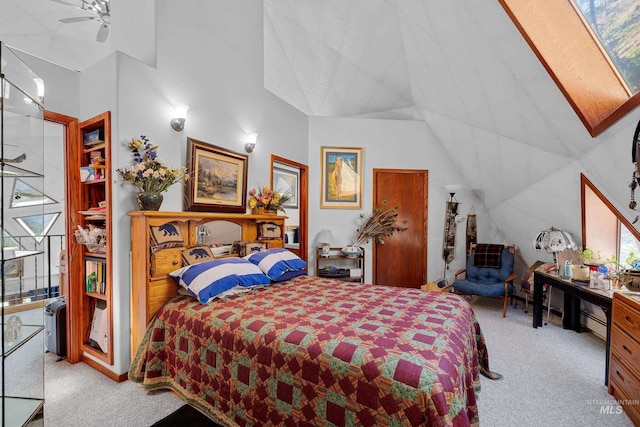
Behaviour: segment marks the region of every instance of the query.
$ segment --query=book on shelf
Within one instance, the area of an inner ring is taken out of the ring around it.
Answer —
[[[96,292],[97,280],[97,262],[88,260],[85,263],[85,275],[86,291],[91,293]]]
[[[105,220],[106,218],[106,211],[79,211],[80,214],[84,215],[86,220]]]
[[[106,264],[104,261],[96,260],[89,260],[88,258],[85,262],[86,292],[93,293],[98,293],[104,295],[106,294]]]
[[[90,132],[85,133],[83,137],[83,142],[86,147],[91,147],[95,146],[99,144],[104,144],[103,135],[102,129],[97,129]]]
[[[91,167],[86,167],[82,166],[84,167],[80,167],[80,178],[81,182],[86,182],[93,181],[100,178],[96,178],[96,169],[95,169]]]
[[[85,219],[91,220],[94,219],[101,220],[105,219],[107,211],[106,204],[101,204],[101,206],[94,207],[90,207],[90,208],[86,210],[79,211],[77,212],[85,216]]]

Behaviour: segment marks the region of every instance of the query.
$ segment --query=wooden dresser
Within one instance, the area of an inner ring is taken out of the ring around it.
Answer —
[[[640,425],[640,407],[637,403],[640,398],[640,295],[636,297],[630,297],[616,291],[613,298],[610,350],[610,362],[608,392],[613,395],[636,425]]]

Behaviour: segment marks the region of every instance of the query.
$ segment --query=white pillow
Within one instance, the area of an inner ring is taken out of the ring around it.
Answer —
[[[204,305],[214,298],[229,294],[230,290],[238,286],[249,288],[256,285],[268,285],[271,281],[256,266],[241,258],[227,258],[223,259],[216,259],[180,268],[170,273],[173,278],[193,295]]]
[[[306,262],[293,253],[283,248],[274,248],[254,253],[243,257],[259,267],[261,271],[265,274],[272,280],[277,282],[287,280],[297,276],[307,274],[306,268],[307,266]]]

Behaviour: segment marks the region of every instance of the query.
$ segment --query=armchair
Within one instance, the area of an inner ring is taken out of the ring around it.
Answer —
[[[506,317],[507,298],[514,295],[513,282],[517,275],[513,274],[515,245],[471,244],[470,252],[467,258],[466,267],[456,271],[452,285],[454,293],[477,295],[481,296],[503,298],[503,317]]]

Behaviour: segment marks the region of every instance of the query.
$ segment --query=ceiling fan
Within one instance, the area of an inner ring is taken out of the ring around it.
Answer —
[[[95,16],[83,16],[60,19],[59,21],[65,23],[73,23],[94,20],[100,21],[101,25],[98,31],[96,39],[99,42],[105,42],[109,34],[110,20],[110,0],[96,0],[90,1],[80,0],[80,2],[73,3],[63,0],[50,0],[52,1],[79,9],[93,14]]]

